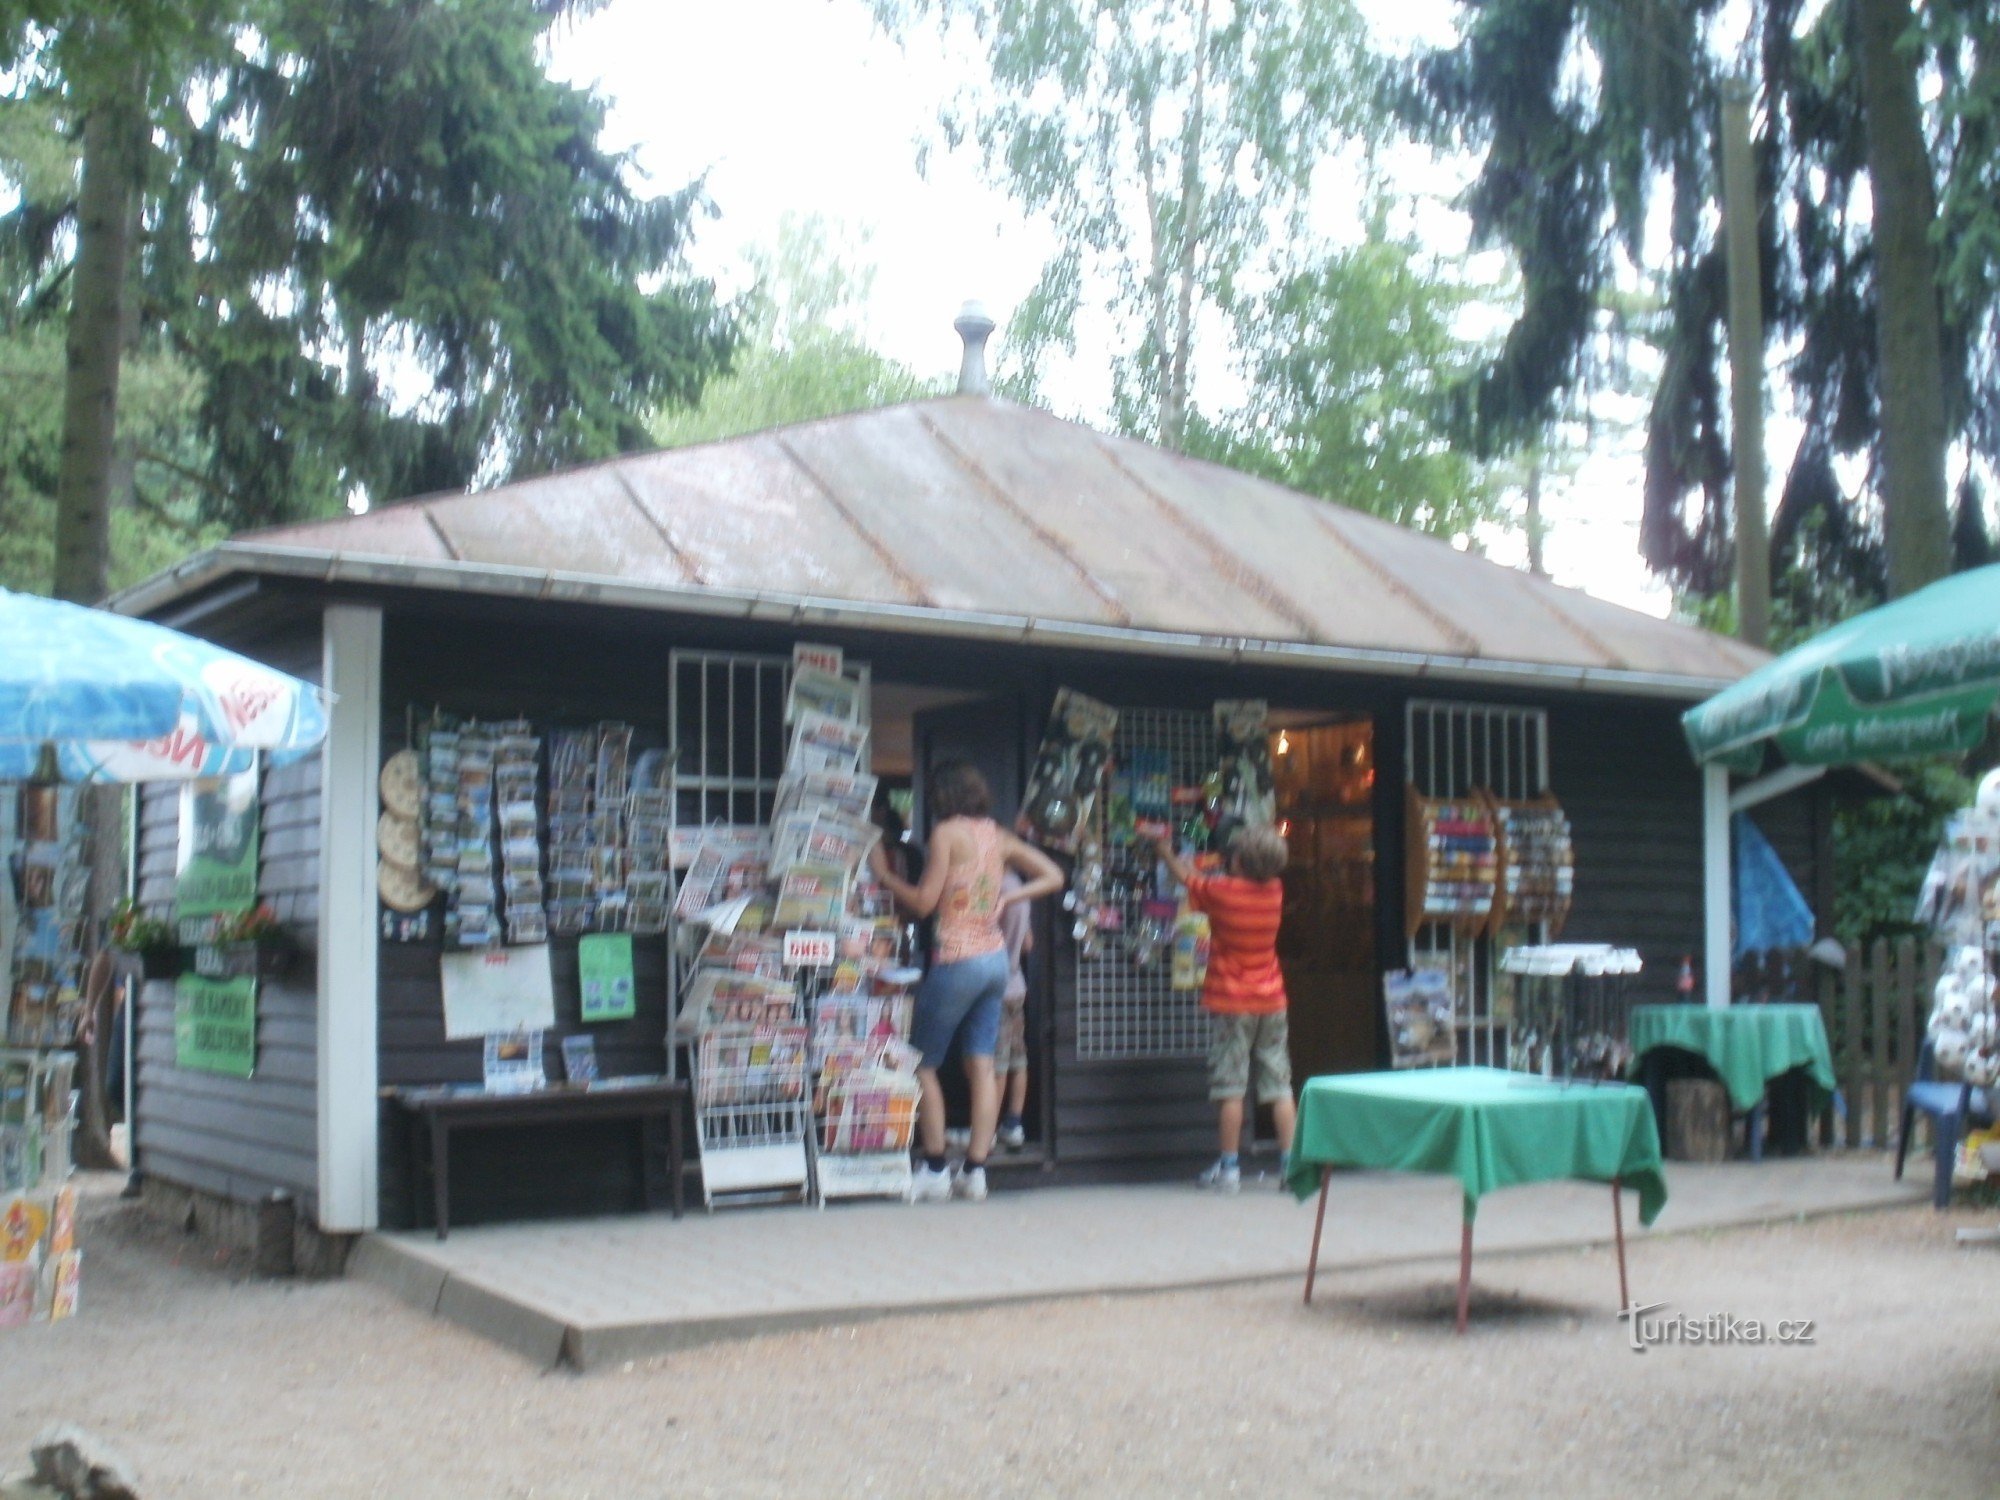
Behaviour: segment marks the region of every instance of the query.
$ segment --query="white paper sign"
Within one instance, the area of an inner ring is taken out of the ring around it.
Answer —
[[[555,1026],[551,964],[547,945],[444,953],[441,966],[446,1037],[455,1040],[520,1030],[551,1029]]]
[[[793,669],[807,668],[814,669],[839,677],[844,669],[844,650],[837,646],[796,643],[793,652]]]
[[[793,930],[784,934],[783,963],[788,967],[827,967],[835,961],[837,941],[835,932],[820,930]]]

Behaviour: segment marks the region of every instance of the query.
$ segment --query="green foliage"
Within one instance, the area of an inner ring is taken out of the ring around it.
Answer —
[[[1200,427],[1188,449],[1329,500],[1446,537],[1466,537],[1477,523],[1497,518],[1500,498],[1495,474],[1450,441],[1449,392],[1481,359],[1484,349],[1453,331],[1458,313],[1473,294],[1428,269],[1416,248],[1375,235],[1359,246],[1332,254],[1250,306],[1245,320],[1250,398],[1244,410],[1215,428]]]
[[[199,384],[183,362],[165,354],[141,353],[127,356],[121,385],[120,448],[130,479],[127,502],[112,512],[110,580],[115,590],[173,564],[190,551],[222,538],[224,528],[200,519],[205,486],[187,471],[188,462],[200,463],[198,448],[183,453],[192,432]],[[62,437],[63,341],[60,325],[49,320],[11,329],[0,324],[0,588],[46,593],[53,577],[57,471]]]
[[[1038,360],[1051,349],[1074,347],[1076,318],[1086,298],[1101,292],[1118,340],[1108,353],[1120,422],[1172,448],[1182,447],[1200,325],[1214,316],[1232,328],[1246,314],[1249,283],[1284,277],[1294,248],[1305,244],[1304,209],[1313,173],[1332,144],[1369,126],[1373,64],[1358,14],[1347,0],[1012,0],[873,0],[877,16],[893,34],[933,22],[953,44],[973,48],[987,66],[991,87],[969,91],[945,110],[940,123],[946,145],[973,144],[991,178],[1054,228],[1060,247],[1008,332],[1020,389],[1036,385]]]
[[[57,156],[22,145],[37,117],[73,132],[102,80],[141,76],[153,131],[142,187],[145,237],[132,272],[141,310],[125,342],[128,398],[144,359],[172,360],[188,403],[173,434],[121,427],[121,442],[152,451],[155,486],[168,467],[195,486],[197,520],[233,528],[338,511],[357,488],[378,499],[531,473],[644,445],[655,409],[690,404],[730,356],[733,318],[683,260],[697,218],[710,209],[698,183],[664,196],[640,196],[630,160],[603,147],[604,101],[550,79],[542,68],[544,33],[554,15],[589,7],[527,0],[243,0],[191,4],[0,5],[0,34],[13,61],[0,118],[0,165],[17,201],[0,220],[0,292],[17,328],[63,320],[76,179]],[[158,513],[180,515],[183,496],[150,496]]]
[[[1912,920],[1917,895],[1939,841],[1945,816],[1969,803],[1975,784],[1957,767],[1940,761],[1897,765],[1894,770],[1904,789],[1901,794],[1848,802],[1837,811],[1834,826],[1835,865],[1839,872],[1833,917],[1835,935],[1854,953],[1863,942],[1921,931]]]
[[[708,383],[696,407],[658,412],[651,422],[652,437],[663,447],[676,447],[942,394],[942,381],[924,382],[906,367],[870,348],[859,330],[874,271],[856,258],[865,253],[865,243],[844,244],[837,228],[820,218],[785,219],[776,248],[750,256],[756,281],[742,308],[742,334],[731,372]]]
[[[1400,94],[1406,117],[1438,142],[1483,152],[1482,171],[1468,199],[1477,235],[1513,249],[1524,271],[1523,310],[1467,399],[1464,425],[1485,450],[1538,434],[1577,382],[1602,296],[1636,265],[1664,273],[1669,298],[1658,340],[1666,356],[1650,417],[1642,548],[1650,564],[1678,586],[1709,595],[1726,589],[1731,565],[1723,326],[1727,286],[1716,221],[1720,171],[1713,137],[1723,76],[1747,69],[1760,96],[1755,118],[1766,336],[1787,351],[1786,381],[1806,430],[1773,527],[1773,564],[1846,569],[1849,584],[1870,593],[1881,570],[1882,532],[1851,499],[1820,481],[1834,458],[1866,454],[1879,469],[1881,434],[1875,242],[1866,135],[1848,5],[1773,0],[1752,10],[1746,39],[1710,0],[1493,0],[1465,7],[1461,40],[1415,62]],[[1991,115],[2000,14],[1979,0],[1925,4],[1901,51],[1924,85],[1929,146],[1943,186],[1934,238],[1946,300],[1946,403],[1954,436],[1990,464],[2000,455],[2000,298],[1986,246],[2000,242]],[[1832,504],[1843,514],[1821,524],[1808,552],[1789,551],[1808,513]],[[1664,261],[1655,256],[1648,223],[1667,228]]]

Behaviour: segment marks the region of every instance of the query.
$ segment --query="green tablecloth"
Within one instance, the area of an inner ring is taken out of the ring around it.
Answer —
[[[1824,1021],[1818,1008],[1811,1004],[1741,1005],[1719,1008],[1690,1004],[1640,1005],[1631,1012],[1628,1035],[1635,1073],[1646,1052],[1659,1046],[1676,1047],[1704,1058],[1724,1083],[1734,1110],[1750,1110],[1764,1097],[1769,1080],[1795,1068],[1805,1068],[1818,1093],[1815,1104],[1823,1107],[1837,1088]]]
[[[1321,1167],[1340,1166],[1452,1174],[1464,1185],[1464,1218],[1473,1219],[1480,1196],[1498,1187],[1567,1178],[1609,1182],[1615,1178],[1639,1190],[1641,1222],[1651,1224],[1668,1197],[1653,1111],[1644,1089],[1620,1084],[1562,1084],[1531,1075],[1486,1068],[1441,1068],[1428,1070],[1315,1077],[1303,1089],[1287,1185],[1303,1200],[1319,1188]]]

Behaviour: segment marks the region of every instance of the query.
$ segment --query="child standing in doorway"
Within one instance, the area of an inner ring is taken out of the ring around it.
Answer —
[[[1011,1153],[1025,1146],[1024,1114],[1029,1076],[1025,1018],[1027,987],[1024,970],[1024,955],[1033,947],[1027,903],[1017,899],[1004,907],[999,921],[1009,964],[1007,986],[1003,994],[1000,1024],[993,1065],[1003,1104],[996,1139],[998,1144]],[[1024,884],[1011,869],[1003,880],[1002,895]]]
[[[1257,1099],[1271,1107],[1280,1151],[1279,1182],[1284,1182],[1296,1119],[1288,1048],[1287,997],[1276,948],[1283,907],[1282,873],[1288,861],[1288,845],[1274,827],[1261,826],[1239,830],[1227,844],[1227,874],[1203,876],[1175,852],[1170,834],[1159,839],[1159,852],[1187,891],[1190,907],[1210,917],[1210,959],[1203,988],[1202,1005],[1210,1014],[1209,1095],[1218,1112],[1219,1158],[1196,1179],[1200,1187],[1229,1194],[1239,1191],[1243,1100],[1254,1073]]]

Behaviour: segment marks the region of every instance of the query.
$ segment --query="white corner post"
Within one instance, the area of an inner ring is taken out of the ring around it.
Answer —
[[[1703,766],[1703,893],[1704,927],[1703,990],[1707,1005],[1716,1009],[1730,1004],[1732,885],[1731,873],[1729,772],[1725,766],[1711,764]]]
[[[320,1228],[333,1232],[358,1232],[378,1226],[378,903],[373,831],[378,817],[383,611],[374,607],[334,605],[324,611],[322,684],[332,697],[322,757],[317,1055],[317,1131]]]

